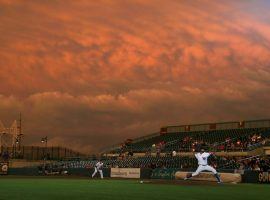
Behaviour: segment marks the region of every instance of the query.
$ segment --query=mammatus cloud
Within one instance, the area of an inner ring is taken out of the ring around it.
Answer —
[[[24,114],[25,142],[29,144],[37,144],[41,136],[48,135],[52,145],[74,146],[73,148],[87,152],[97,152],[99,148],[133,137],[144,135],[156,131],[163,125],[264,118],[269,117],[270,107],[266,103],[270,98],[270,46],[269,1],[263,1],[180,1],[151,1],[111,1],[107,0],[95,1],[17,1],[0,0],[0,81],[0,120],[10,124],[20,111]]]

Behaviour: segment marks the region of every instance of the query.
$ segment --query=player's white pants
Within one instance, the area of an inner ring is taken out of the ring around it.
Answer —
[[[95,168],[93,175],[92,173],[92,178],[97,174],[95,173],[99,172],[102,179],[103,179],[103,171],[101,169],[97,169],[95,166],[94,170]]]
[[[199,165],[197,169],[193,174],[192,172],[192,176],[196,176],[197,175],[201,172],[204,171],[209,171],[215,174],[217,174],[217,171],[212,167],[208,165]]]

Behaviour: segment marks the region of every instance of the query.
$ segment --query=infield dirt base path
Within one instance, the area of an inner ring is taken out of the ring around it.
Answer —
[[[233,185],[231,184],[226,183],[218,184],[217,182],[209,181],[204,181],[188,180],[166,180],[156,179],[152,179],[150,180],[143,180],[143,184],[163,184],[172,185],[176,185],[197,186],[195,185],[202,186],[211,186],[228,185]]]
[[[230,183],[226,183],[218,184],[217,182],[209,181],[189,180],[175,180],[155,179],[134,179],[116,178],[104,178],[104,180],[124,180],[122,181],[129,180],[138,181],[139,184],[142,180],[144,182],[141,184],[160,184],[173,185],[200,186],[210,186],[229,185],[235,185]],[[81,179],[98,180],[102,180],[99,178],[93,178],[82,176],[74,176],[70,175],[64,176],[53,176],[55,175],[47,176],[18,176],[8,175],[6,176],[2,176],[2,178],[13,179]]]

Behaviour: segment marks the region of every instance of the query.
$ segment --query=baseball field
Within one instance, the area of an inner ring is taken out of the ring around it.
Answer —
[[[88,199],[95,200],[93,199],[116,200],[122,199],[135,200],[172,200],[176,199],[191,200],[216,200],[221,199],[228,200],[232,199],[237,200],[258,200],[260,199],[265,200],[269,198],[270,194],[270,185],[254,184],[240,184],[232,185],[228,184],[202,183],[191,182],[179,183],[168,182],[168,184],[161,182],[150,182],[146,181],[143,183],[137,180],[99,180],[83,179],[43,178],[10,178],[0,177],[0,200],[41,200],[45,199],[56,200],[80,199],[81,200]]]

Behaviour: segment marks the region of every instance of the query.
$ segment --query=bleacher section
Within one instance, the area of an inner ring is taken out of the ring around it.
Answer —
[[[215,147],[214,149],[215,151],[224,150],[224,148],[227,148],[226,150],[234,151],[238,150],[243,151],[248,150],[248,148],[255,144],[250,138],[255,135],[261,140],[270,137],[270,128],[246,128],[244,129],[218,130],[201,131],[185,132],[178,133],[178,132],[173,133],[169,133],[154,137],[143,141],[135,142],[126,145],[121,148],[112,150],[110,153],[116,153],[127,152],[131,151],[134,153],[141,152],[145,152],[153,150],[153,143],[156,148],[161,148],[161,152],[167,152],[176,151],[185,152],[194,150],[195,146],[202,143],[210,147]],[[231,144],[229,149],[228,147],[228,143],[233,144],[233,148]],[[160,145],[161,143],[161,147],[157,147]],[[223,148],[221,146],[225,147]]]
[[[105,168],[160,168],[165,169],[169,168],[188,169],[195,169],[198,164],[193,152],[199,151],[202,147],[210,152],[215,152],[216,156],[211,157],[209,162],[219,170],[228,169],[246,169],[250,168],[258,170],[259,166],[263,162],[270,166],[269,159],[264,157],[270,156],[270,120],[257,121],[233,122],[210,124],[205,124],[182,126],[174,126],[163,128],[160,134],[154,134],[132,140],[128,139],[124,144],[117,146],[111,147],[108,151],[104,151],[101,158]],[[94,158],[82,159],[58,161],[53,163],[57,168],[69,169],[84,168],[93,168],[98,160]]]

